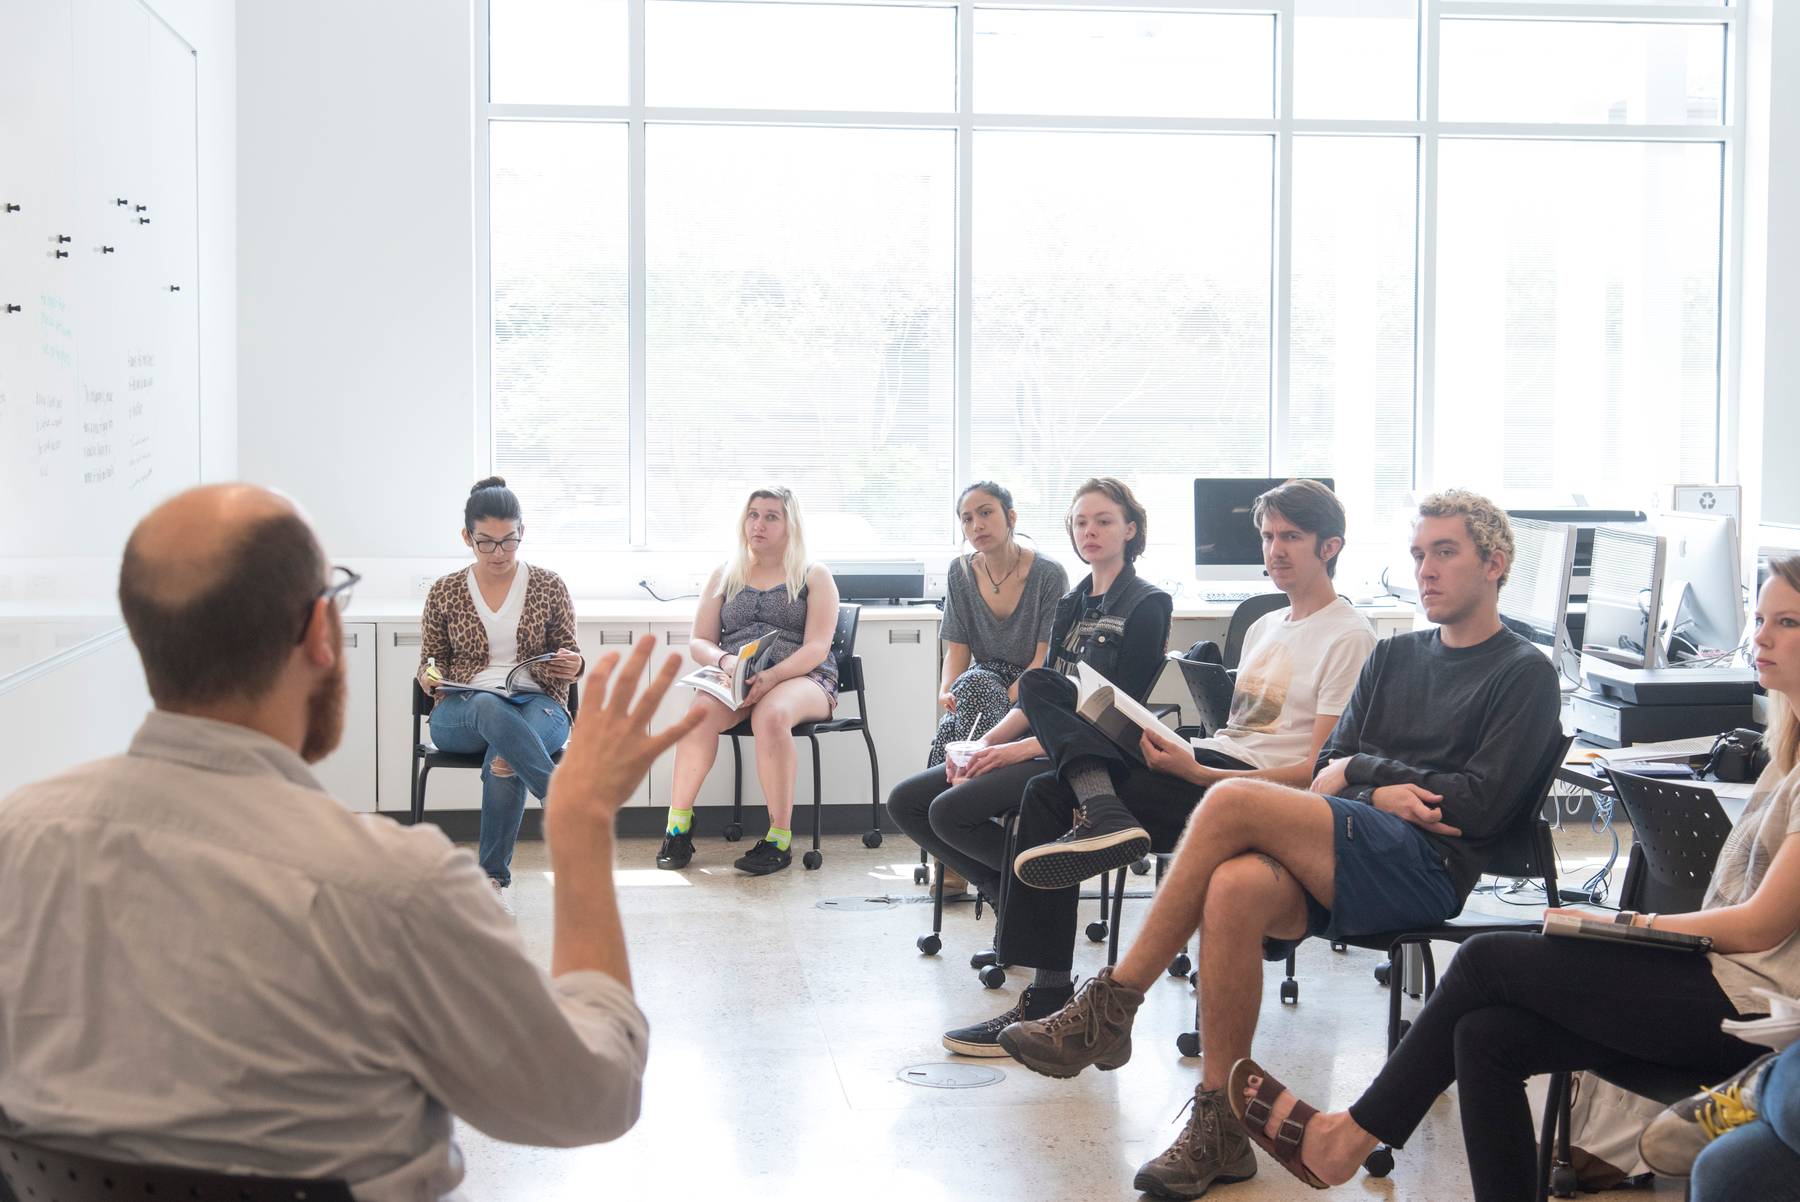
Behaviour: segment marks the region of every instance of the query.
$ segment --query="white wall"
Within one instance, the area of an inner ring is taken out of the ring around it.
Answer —
[[[1763,0],[1752,7],[1750,53],[1746,77],[1748,133],[1747,137],[1742,404],[1745,412],[1742,460],[1751,512],[1762,520],[1800,527],[1800,473],[1794,470],[1796,450],[1800,450],[1800,13],[1793,4]]]
[[[233,0],[148,0],[148,5],[197,50],[200,239],[199,243],[202,422],[201,471],[206,479],[231,479],[238,473],[237,302],[237,104],[236,15]],[[0,730],[26,733],[26,738],[7,738],[5,755],[0,757],[0,797],[27,781],[48,775],[82,761],[122,750],[150,703],[136,655],[128,639],[123,636],[0,695]]]
[[[472,13],[468,0],[313,0],[244,5],[238,13],[239,90],[240,454],[243,477],[288,490],[309,510],[334,558],[457,553],[456,528],[475,464],[475,307],[472,241]]]

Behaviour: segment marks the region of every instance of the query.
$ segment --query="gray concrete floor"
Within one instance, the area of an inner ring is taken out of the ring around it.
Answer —
[[[1119,1071],[1054,1082],[1006,1060],[977,1061],[1005,1074],[998,1084],[964,1091],[923,1088],[896,1079],[905,1066],[948,1061],[937,1039],[944,1029],[987,1018],[1009,1007],[1029,974],[1014,969],[1004,990],[983,990],[968,967],[968,956],[991,943],[991,920],[964,904],[947,910],[942,953],[921,957],[913,940],[931,927],[927,890],[911,883],[917,850],[895,835],[878,851],[849,836],[827,840],[823,868],[751,879],[730,868],[738,851],[703,831],[695,861],[684,874],[657,872],[654,840],[621,840],[619,881],[637,992],[653,1030],[642,1117],[634,1130],[614,1144],[570,1151],[503,1145],[462,1126],[468,1195],[483,1202],[586,1202],[598,1198],[756,1196],[774,1199],[1030,1200],[1131,1199],[1134,1169],[1173,1140],[1200,1063],[1179,1057],[1174,1040],[1192,1021],[1195,995],[1185,981],[1164,978],[1139,1013],[1134,1059]],[[1313,1103],[1334,1108],[1351,1102],[1384,1060],[1385,995],[1372,978],[1373,952],[1336,953],[1315,940],[1299,952],[1299,1004],[1279,1003],[1280,965],[1269,964],[1257,1048],[1268,1064]],[[1338,1195],[1439,1202],[1470,1196],[1453,1090],[1436,1104],[1388,1179],[1358,1178]],[[513,895],[521,931],[533,955],[548,963],[552,884],[542,843],[518,848]],[[1314,1197],[1313,1193],[1265,1159],[1255,1180],[1214,1190],[1212,1196],[1250,1202]],[[1611,846],[1579,822],[1557,838],[1568,878],[1589,875],[1575,867]],[[885,896],[901,899],[893,908],[856,912],[820,911],[821,898]],[[1084,978],[1105,964],[1105,946],[1080,940],[1075,971]],[[1124,926],[1128,939],[1149,902],[1127,901]],[[1667,1182],[1656,1196],[1680,1196]]]

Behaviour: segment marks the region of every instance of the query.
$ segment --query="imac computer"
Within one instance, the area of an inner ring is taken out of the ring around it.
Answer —
[[[1564,660],[1574,656],[1567,626],[1570,585],[1577,537],[1574,525],[1523,519],[1512,521],[1515,548],[1507,582],[1500,595],[1501,620],[1518,633],[1542,647],[1565,679],[1575,680],[1576,664]]]
[[[1743,637],[1746,609],[1735,519],[1725,515],[1670,513],[1655,518],[1655,528],[1665,541],[1666,549],[1663,577],[1662,610],[1669,615],[1669,662],[1712,656],[1736,648]]]
[[[1582,650],[1584,661],[1590,658],[1621,667],[1651,669],[1663,667],[1660,618],[1665,546],[1660,535],[1603,527],[1594,530]]]
[[[1296,477],[1269,478],[1195,478],[1194,487],[1195,577],[1201,581],[1232,582],[1240,586],[1240,592],[1218,592],[1217,599],[1241,600],[1249,595],[1273,590],[1264,571],[1260,533],[1251,517],[1256,497]],[[1311,477],[1331,489],[1334,483],[1333,478]],[[1215,599],[1215,594],[1209,591],[1206,598]]]

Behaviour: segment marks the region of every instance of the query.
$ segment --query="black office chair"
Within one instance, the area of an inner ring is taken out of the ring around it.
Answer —
[[[1711,791],[1672,781],[1613,771],[1609,775],[1630,820],[1635,837],[1619,896],[1620,909],[1666,913],[1692,912],[1700,907],[1716,861],[1732,826]],[[1540,1141],[1538,1198],[1574,1196],[1578,1189],[1570,1155],[1571,1115],[1571,1074],[1562,1072],[1551,1076]],[[1668,1104],[1682,1099],[1715,1082],[1698,1079],[1694,1072],[1640,1061],[1628,1061],[1595,1074],[1625,1090]]]
[[[1462,914],[1430,928],[1355,936],[1344,941],[1345,945],[1387,952],[1387,960],[1376,968],[1375,976],[1388,992],[1387,1049],[1390,1055],[1411,1025],[1401,1017],[1406,974],[1401,970],[1406,949],[1413,948],[1423,964],[1423,1001],[1428,1001],[1437,984],[1432,942],[1462,943],[1479,934],[1521,931],[1534,933],[1542,930],[1541,913],[1529,918],[1509,918]],[[1491,847],[1481,870],[1484,875],[1540,881],[1547,908],[1560,905],[1552,830],[1542,814],[1572,739],[1562,737],[1530,794],[1536,800]],[[1383,1144],[1365,1159],[1365,1171],[1376,1177],[1386,1176],[1395,1165],[1392,1150]]]
[[[817,869],[823,863],[820,847],[822,793],[820,751],[816,736],[820,734],[855,732],[862,735],[869,753],[872,796],[872,827],[863,836],[864,846],[872,849],[881,846],[879,770],[876,750],[867,723],[866,693],[861,661],[854,653],[861,605],[840,603],[831,650],[838,669],[840,700],[846,691],[854,691],[858,705],[858,716],[799,723],[792,730],[794,737],[806,737],[812,749],[813,806],[812,847],[801,859],[806,869]],[[725,840],[736,843],[742,836],[743,760],[739,740],[752,736],[751,721],[746,719],[722,733],[731,739],[734,762],[733,818],[723,832]]]
[[[51,1149],[0,1135],[0,1180],[10,1186],[14,1195],[25,1202],[116,1202],[123,1197],[183,1199],[187,1202],[354,1202],[352,1193],[345,1182],[218,1174],[202,1170],[115,1162]]]
[[[457,753],[440,750],[425,737],[422,725],[434,706],[434,699],[424,692],[416,677],[411,680],[412,698],[412,748],[410,809],[409,824],[415,825],[423,821],[426,791],[429,773],[436,768],[472,769],[478,771],[483,767],[485,756],[480,753]],[[570,681],[568,709],[572,725],[579,708],[579,683]],[[550,755],[554,763],[561,763],[563,749],[559,748]]]
[[[1244,640],[1251,626],[1260,618],[1290,606],[1290,601],[1286,594],[1279,592],[1255,594],[1237,605],[1228,624],[1226,641],[1222,650],[1224,666],[1233,671],[1239,666]]]

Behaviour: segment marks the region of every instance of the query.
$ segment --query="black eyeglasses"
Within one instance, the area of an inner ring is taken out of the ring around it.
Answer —
[[[308,602],[303,621],[296,643],[303,642],[310,627],[311,618],[317,601],[322,598],[329,600],[340,613],[348,607],[354,587],[362,578],[359,574],[343,566],[337,566],[332,569],[332,581]]]
[[[484,554],[491,554],[500,549],[510,552],[516,550],[522,540],[522,535],[511,535],[499,540],[494,540],[483,537],[477,536],[472,539],[472,544],[477,551]]]

